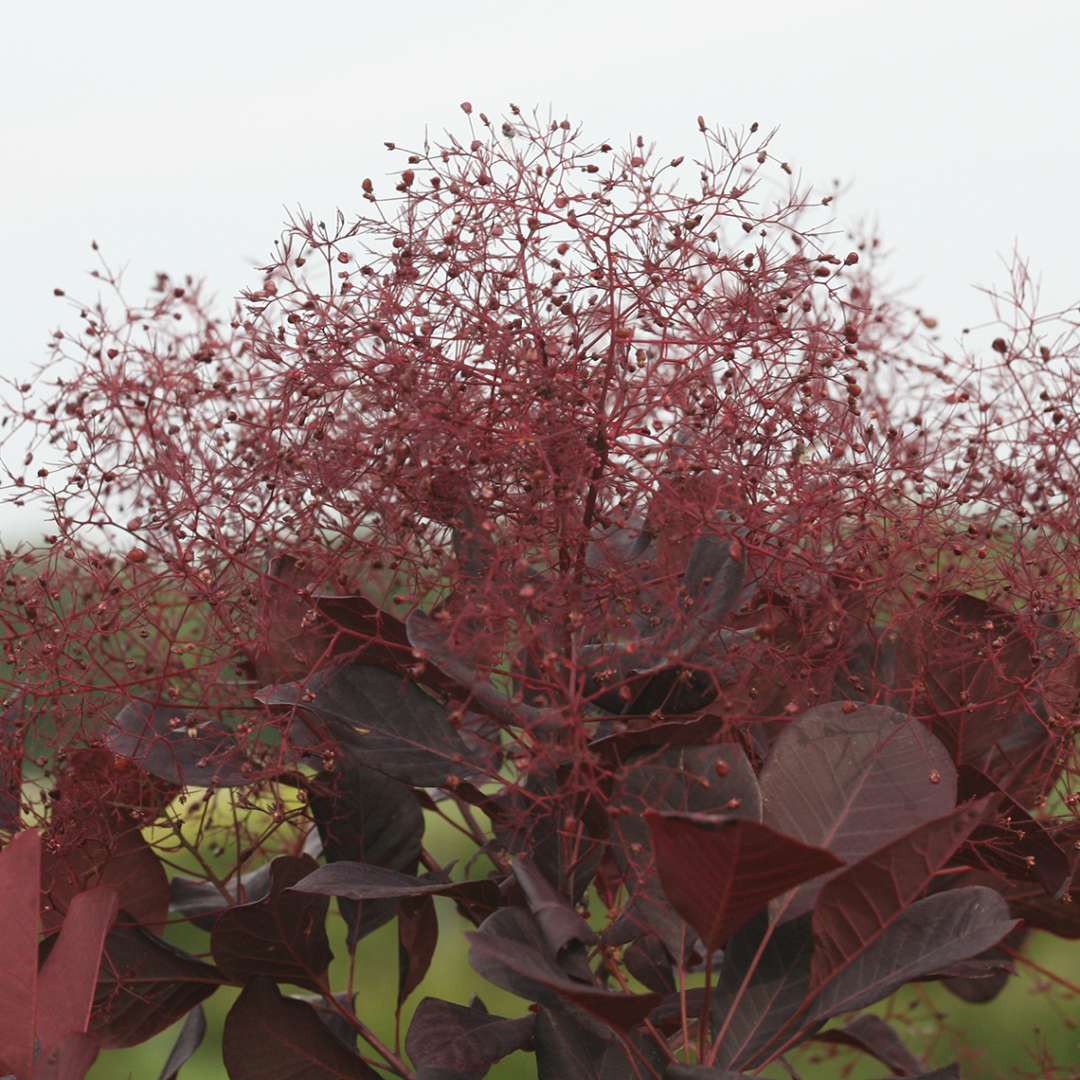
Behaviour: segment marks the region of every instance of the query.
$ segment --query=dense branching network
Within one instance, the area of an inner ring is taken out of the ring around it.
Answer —
[[[556,1077],[571,1043],[605,1076],[689,1076],[706,1067],[751,1070],[788,1054],[826,1022],[933,974],[970,999],[994,996],[1028,928],[1080,937],[1071,890],[1078,860],[1075,740],[1080,694],[1075,618],[1080,528],[1076,321],[1039,315],[1024,265],[996,301],[1000,336],[952,354],[941,351],[933,319],[884,296],[876,283],[877,241],[847,238],[757,125],[734,134],[699,123],[698,155],[665,159],[638,137],[625,147],[587,145],[571,124],[512,112],[496,123],[464,104],[469,134],[408,150],[391,181],[363,181],[364,214],[327,223],[298,212],[230,319],[193,282],[160,275],[150,301],[131,307],[105,263],[73,329],[55,333],[52,364],[15,391],[4,425],[8,499],[49,509],[46,544],[5,553],[0,607],[5,651],[0,830],[36,830],[3,856],[41,862],[44,930],[65,929],[101,885],[116,890],[89,1027],[80,1054],[140,1041],[186,1014],[192,1047],[198,1003],[224,982],[245,987],[224,1032],[229,1076],[263,1075],[254,1027],[268,1014],[316,1047],[330,1019],[363,1038],[363,1054],[326,1042],[325,1075],[481,1076],[498,1057],[527,1045]],[[326,897],[337,896],[351,946],[394,917],[403,943],[399,1010],[431,962],[435,895],[449,896],[473,925],[472,966],[536,1005],[523,1021],[426,998],[405,1040],[372,1030],[327,980]],[[860,1048],[908,1074],[921,1063],[868,1013],[817,1044],[818,1054]],[[441,816],[482,859],[449,877],[424,831]],[[168,920],[191,920],[211,934],[203,960],[167,949],[157,936]],[[925,940],[925,957],[904,967],[896,943]],[[1039,1057],[1031,1075],[1069,1075]]]

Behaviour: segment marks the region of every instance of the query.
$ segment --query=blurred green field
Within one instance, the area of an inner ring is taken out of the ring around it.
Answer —
[[[953,1039],[979,1054],[978,1060],[964,1060],[963,1080],[983,1080],[1012,1075],[1043,1076],[1039,1062],[1052,1062],[1068,1071],[1050,1074],[1064,1079],[1080,1077],[1080,1002],[1024,964],[1017,976],[995,1002],[980,1006],[967,1005],[938,985],[926,984],[902,991],[876,1011],[913,1018],[902,1026],[907,1042],[917,1052],[938,1029],[926,1020],[931,1008],[947,1017],[948,1038],[938,1038],[932,1048],[931,1062],[941,1066],[955,1059],[950,1043]],[[441,941],[431,970],[402,1013],[402,1042],[413,1010],[425,995],[465,1003],[478,993],[492,1012],[512,1017],[526,1012],[528,1003],[489,984],[470,969],[463,932],[469,928],[448,900],[437,897]],[[394,1006],[397,983],[397,926],[392,922],[359,944],[356,968],[357,1013],[389,1044],[395,1044]],[[91,1080],[155,1080],[180,1025],[135,1048],[103,1052],[90,1075]],[[182,1080],[225,1080],[219,1041],[226,1012],[239,991],[223,988],[206,1002],[209,1031],[204,1045],[181,1073]],[[802,1080],[872,1080],[883,1076],[883,1067],[848,1051],[822,1061],[824,1046],[791,1056]],[[1031,938],[1025,952],[1033,961],[1073,981],[1080,981],[1080,942],[1065,942],[1042,933]],[[470,849],[446,823],[429,814],[427,844],[442,861],[468,857]],[[331,969],[331,983],[339,990],[347,985],[349,961],[344,942],[344,925],[331,905],[330,938],[336,959]],[[521,1052],[501,1062],[489,1072],[490,1080],[534,1080],[536,1073],[534,1056]],[[207,952],[207,934],[188,926],[174,926],[166,934],[176,944],[195,953]],[[763,1072],[763,1077],[790,1077],[782,1068]]]

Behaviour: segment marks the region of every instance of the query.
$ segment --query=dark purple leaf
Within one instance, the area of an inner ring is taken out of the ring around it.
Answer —
[[[683,715],[699,711],[715,700],[720,686],[728,684],[735,676],[734,669],[729,666],[723,642],[700,645],[685,664],[677,663],[667,650],[677,646],[666,634],[654,642],[646,642],[633,653],[627,653],[625,646],[587,646],[582,651],[581,664],[587,668],[585,691],[592,705],[614,714],[648,714],[659,712],[669,715]]]
[[[201,1004],[191,1010],[187,1015],[160,1074],[159,1080],[175,1080],[183,1066],[187,1063],[203,1042],[207,1028],[205,1012]]]
[[[221,891],[213,881],[175,876],[170,881],[170,909],[183,916],[202,929],[210,932],[218,914],[234,906],[262,899],[269,893],[271,882],[270,863],[264,863],[256,868],[225,884],[227,896],[223,896]]]
[[[229,1080],[379,1080],[377,1073],[343,1045],[324,1025],[315,1009],[303,1001],[283,996],[271,979],[260,977],[249,982],[226,1017],[223,1036],[223,1057]]]
[[[410,897],[447,895],[470,907],[485,911],[493,911],[501,903],[498,885],[493,880],[476,880],[455,882],[433,875],[417,877],[381,867],[359,863],[344,861],[317,868],[294,885],[292,891],[325,896],[335,896],[364,901]]]
[[[220,970],[229,980],[242,983],[257,976],[262,975],[317,991],[332,957],[324,926],[328,904],[327,898],[293,891],[291,887],[309,875],[317,865],[310,856],[280,856],[270,863],[271,886],[267,896],[229,909],[216,918],[211,934],[211,951]]]
[[[930,885],[935,875],[950,859],[985,816],[990,802],[985,799],[967,804],[942,817],[920,825],[839,873],[821,889],[813,914],[815,948],[812,977],[814,987],[823,986],[880,939]]]
[[[873,627],[864,627],[859,630],[850,645],[848,655],[837,670],[832,696],[836,700],[861,701],[866,702],[875,696],[879,697],[877,703],[892,706],[894,702],[892,689],[895,685],[896,646],[894,641],[889,640],[884,631]]]
[[[643,1080],[661,1074],[668,1056],[651,1036],[640,1036],[631,1031],[619,1038],[608,1028],[589,1017],[572,1010],[541,1008],[537,1016],[534,1041],[537,1060],[537,1080],[634,1080],[639,1076]]]
[[[526,855],[559,892],[575,903],[580,902],[593,879],[608,848],[609,824],[606,795],[608,780],[602,774],[596,775],[594,785],[582,785],[580,776],[572,777],[575,765],[565,764],[556,767],[539,767],[531,771],[525,785],[509,785],[483,808],[492,819],[494,838],[498,846],[513,856]],[[579,823],[576,829],[567,830],[563,823],[569,818]]]
[[[361,595],[320,593],[304,595],[313,583],[302,574],[297,560],[286,554],[274,557],[260,581],[259,630],[258,643],[250,653],[252,675],[264,684],[308,676],[326,655],[347,656],[354,661],[387,668],[402,673],[416,662],[402,621]],[[424,683],[444,691],[444,682],[434,671],[425,675]]]
[[[444,786],[450,777],[464,778],[472,772],[467,761],[467,748],[447,718],[446,707],[421,690],[414,682],[381,668],[350,663],[315,673],[304,686],[295,682],[264,687],[254,695],[266,705],[297,708],[313,715],[356,762],[418,787]]]
[[[1028,877],[1038,881],[1050,897],[1058,898],[1068,889],[1073,873],[1068,856],[1054,841],[1046,829],[990,777],[974,767],[965,765],[959,771],[959,786],[963,797],[991,797],[997,805],[997,820],[984,824],[972,838],[977,856],[988,866],[999,869],[1011,880]]]
[[[865,1014],[858,1017],[844,1027],[822,1032],[812,1037],[815,1041],[852,1047],[874,1058],[891,1069],[894,1076],[915,1076],[921,1067],[918,1061],[903,1043],[892,1026],[879,1017],[871,1014]]]
[[[790,725],[777,740],[761,775],[765,822],[778,830],[814,846],[824,847],[850,864],[923,822],[947,813],[956,803],[956,771],[943,746],[920,724],[887,707],[836,702],[811,709]],[[784,909],[785,919],[811,909],[824,881],[817,880],[802,887]]]
[[[763,1064],[766,1057],[762,1052],[800,1011],[806,1000],[810,983],[810,967],[813,944],[808,914],[771,928],[763,912],[734,936],[725,951],[715,998],[711,1010],[713,1030],[717,1034],[726,1025],[717,1060],[719,1065],[746,1068]],[[765,933],[769,939],[762,945]]]
[[[670,1035],[682,1029],[684,1013],[688,1016],[701,1016],[705,1003],[705,996],[703,987],[690,987],[681,992],[666,992],[661,1003],[649,1016],[649,1023],[665,1034]]]
[[[1029,933],[1028,928],[1022,924],[1003,939],[1001,945],[956,966],[963,970],[965,963],[972,966],[971,974],[951,974],[941,979],[942,985],[952,993],[968,1003],[981,1004],[994,1000],[1007,985],[1015,970],[1012,958],[1004,949],[1015,951],[1021,948]]]
[[[345,759],[333,773],[322,773],[309,784],[309,808],[323,841],[323,851],[328,863],[350,860],[412,874],[418,866],[424,828],[424,817],[414,792],[407,784]],[[398,906],[394,900],[372,900],[362,903],[339,896],[338,905],[347,925],[347,943],[350,950],[365,936],[394,917]]]
[[[197,960],[146,931],[135,927],[117,927],[107,938],[96,994],[91,1031],[99,1036],[106,1048],[128,1047],[144,1041],[175,1023],[213,993],[225,980],[216,968]]]
[[[905,983],[983,952],[999,942],[1016,926],[1016,920],[1010,919],[1005,901],[995,892],[980,885],[935,894],[919,901],[906,910],[870,945],[826,983],[814,987],[815,1000],[810,1012],[811,1019],[821,1020],[866,1006],[888,995]]]
[[[596,942],[596,935],[588,924],[552,886],[533,864],[523,855],[513,859],[512,871],[549,950],[567,972],[577,978],[590,979],[587,957],[587,948]]]
[[[650,1034],[638,1031],[633,1031],[624,1035],[622,1039],[614,1039],[606,1049],[600,1063],[599,1080],[629,1080],[639,1078],[646,1080],[661,1074],[669,1060],[669,1052]]]
[[[158,855],[146,842],[139,827],[126,818],[111,814],[97,806],[86,806],[81,816],[87,827],[86,838],[78,845],[66,845],[55,852],[46,847],[42,857],[41,887],[44,904],[42,923],[46,934],[58,929],[73,897],[94,886],[110,886],[116,890],[120,907],[134,923],[159,932],[167,919],[170,891],[164,867]]]
[[[988,759],[1000,741],[1016,731],[1016,716],[1023,710],[1035,680],[1035,636],[1022,627],[1017,615],[987,600],[959,592],[942,593],[907,615],[901,622],[897,640],[896,682],[905,709],[928,722],[958,764],[980,765]]]
[[[1068,940],[1080,940],[1080,903],[1057,899],[1047,896],[1041,887],[1025,885],[1011,888],[1006,893],[1013,914],[1023,919],[1025,924],[1032,929],[1044,930]],[[1073,881],[1077,877],[1074,871]]]
[[[470,702],[504,725],[539,729],[557,722],[558,714],[554,711],[513,701],[492,684],[489,678],[479,670],[465,652],[456,648],[451,639],[451,633],[426,613],[415,609],[406,620],[406,630],[416,656],[428,662],[465,692]]]
[[[399,974],[397,1004],[399,1010],[406,999],[420,984],[428,971],[437,945],[439,926],[433,899],[430,895],[404,898],[401,902],[398,919],[398,950]]]
[[[493,1064],[510,1054],[529,1045],[533,1036],[534,1018],[530,1016],[512,1020],[492,1015],[481,1009],[466,1007],[429,997],[422,1000],[412,1019],[406,1040],[406,1050],[414,1065],[421,1067],[436,1067],[451,1070],[463,1078],[479,1080]]]
[[[589,744],[590,750],[614,766],[620,766],[636,754],[688,747],[698,747],[711,743],[716,735],[728,725],[729,719],[719,714],[704,713],[692,719],[657,723],[654,717],[622,716],[621,721],[635,726],[598,737]],[[753,723],[755,718],[747,718],[747,723]]]
[[[541,1004],[553,1005],[561,1000],[570,1002],[614,1027],[629,1029],[641,1022],[660,1001],[660,996],[652,993],[639,995],[608,991],[573,979],[562,970],[548,951],[543,936],[532,917],[522,909],[504,908],[489,916],[477,931],[466,935],[470,944],[469,960],[474,969],[490,981],[504,989]]]
[[[288,1000],[295,1000],[309,1005],[316,1013],[320,1020],[330,1033],[352,1053],[356,1052],[358,1031],[355,1025],[343,1014],[342,1010],[350,1016],[355,1017],[355,993],[341,992],[331,995],[339,1007],[334,1007],[320,994],[299,995],[295,994],[287,995]]]
[[[675,980],[672,968],[672,959],[663,943],[655,936],[645,935],[633,942],[623,953],[623,960],[628,972],[636,979],[650,990],[663,994],[672,993],[675,989]]]
[[[1061,771],[1061,762],[1068,744],[1068,733],[1049,726],[1041,715],[1046,707],[1037,701],[1032,709],[1015,717],[1012,731],[997,741],[984,760],[978,763],[980,770],[1000,785],[1015,802],[1026,807],[1034,807],[1052,788]]]
[[[721,948],[735,931],[771,900],[803,882],[841,867],[841,861],[825,849],[812,847],[752,820],[696,814],[659,813],[651,810],[645,816],[651,830],[659,875],[667,898],[683,918],[698,932],[709,953]]]
[[[579,1016],[563,1007],[541,1007],[536,1014],[534,1040],[537,1063],[537,1080],[600,1080],[600,1069],[605,1053],[613,1041],[611,1032],[595,1022]]]
[[[131,702],[120,711],[106,735],[105,743],[113,753],[129,759],[151,774],[180,785],[204,787],[213,785],[219,787],[250,784],[257,772],[232,733],[188,708],[166,704],[152,705],[142,702]]]
[[[502,726],[487,714],[467,709],[462,715],[457,730],[467,748],[469,761],[480,775],[493,775],[497,773],[506,757],[501,738]],[[459,793],[464,784],[455,789],[455,794]]]
[[[752,768],[742,748],[732,742],[719,745],[669,748],[658,754],[638,757],[628,762],[620,774],[613,795],[613,801],[620,806],[620,816],[628,819],[619,825],[628,842],[648,840],[648,829],[637,821],[646,810],[707,813],[721,813],[761,821],[762,795]]]
[[[683,578],[683,586],[691,603],[687,616],[692,626],[690,637],[695,643],[719,628],[723,619],[739,600],[745,580],[745,563],[736,530],[730,530],[725,534],[706,532],[698,537],[691,552]]]

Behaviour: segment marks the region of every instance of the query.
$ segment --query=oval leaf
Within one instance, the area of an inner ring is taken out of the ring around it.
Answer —
[[[408,680],[381,668],[350,663],[317,673],[304,685],[293,683],[264,687],[254,696],[267,705],[296,707],[314,715],[357,762],[418,787],[444,786],[452,775],[460,779],[469,773],[466,746],[447,718],[445,707]]]
[[[215,920],[211,934],[211,950],[218,967],[229,979],[241,983],[260,975],[318,991],[332,955],[324,928],[328,902],[325,897],[292,891],[290,887],[308,876],[317,864],[310,856],[282,856],[270,862],[270,892],[260,899],[228,909]]]
[[[949,814],[920,826],[842,871],[822,888],[814,910],[812,923],[815,942],[812,981],[813,987],[819,987],[835,976],[875,942],[929,886],[938,870],[942,868],[984,818],[990,803],[985,799],[961,807]]]
[[[477,931],[466,935],[470,944],[469,960],[474,969],[490,981],[506,990],[542,1004],[555,1005],[561,1000],[570,1002],[613,1027],[629,1030],[641,1022],[661,1001],[660,995],[650,993],[638,995],[611,991],[573,979],[564,972],[548,952],[542,935],[531,915],[519,908],[503,908],[491,915]]]
[[[344,1046],[323,1023],[311,1005],[297,999],[283,997],[271,979],[257,977],[247,985],[226,1017],[223,1036],[223,1057],[229,1080],[323,1080],[379,1080],[378,1074]]]
[[[956,803],[956,771],[945,749],[922,725],[887,707],[836,702],[811,709],[786,729],[776,742],[761,775],[765,823],[810,845],[826,848],[849,864],[910,830],[915,825],[947,813]],[[786,907],[782,916],[789,919],[810,909],[824,881],[807,884]]]

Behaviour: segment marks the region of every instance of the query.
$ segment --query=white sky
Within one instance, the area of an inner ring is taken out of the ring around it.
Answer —
[[[399,160],[382,149],[383,139],[419,144],[425,129],[463,128],[458,103],[466,99],[495,117],[512,101],[527,109],[537,104],[584,124],[586,140],[615,142],[640,133],[672,155],[697,149],[696,114],[726,126],[782,126],[773,148],[824,189],[835,176],[854,186],[838,205],[841,220],[875,217],[892,255],[892,277],[952,335],[990,316],[988,304],[971,286],[1004,283],[1002,260],[1016,243],[1043,279],[1046,309],[1080,300],[1080,227],[1070,199],[1079,191],[1080,2],[908,2],[690,2],[481,0],[303,3],[186,0],[172,4],[110,0],[6,0],[0,25],[0,371],[18,377],[43,357],[50,330],[75,324],[53,287],[92,297],[93,238],[139,299],[157,270],[205,277],[224,301],[257,279],[250,268],[267,258],[288,206],[302,205],[319,216],[358,207],[360,179],[383,176]],[[0,536],[8,542],[39,527],[34,513],[0,506]]]

